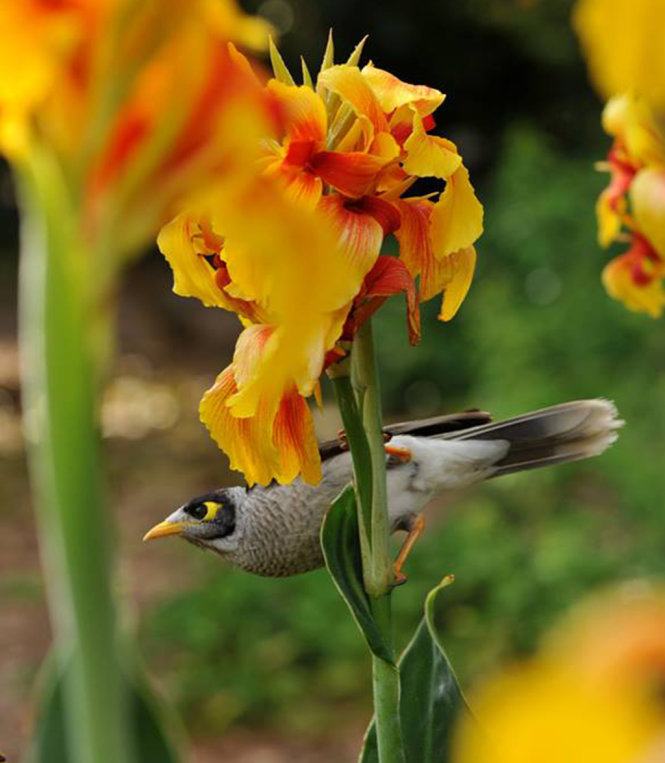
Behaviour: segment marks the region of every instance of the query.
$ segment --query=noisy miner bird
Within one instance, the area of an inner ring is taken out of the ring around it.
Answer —
[[[396,583],[405,580],[401,567],[423,527],[422,509],[434,497],[504,474],[579,460],[602,454],[617,438],[617,429],[623,425],[612,402],[600,398],[565,403],[495,423],[486,412],[472,411],[385,426],[387,469],[388,510],[393,531],[402,530],[409,533],[395,562]],[[274,577],[291,576],[321,567],[324,563],[318,535],[326,510],[352,478],[352,460],[343,436],[320,446],[324,475],[318,485],[308,485],[299,480],[287,485],[221,488],[192,499],[146,533],[144,541],[176,534],[197,546],[216,552],[237,567],[259,575]]]

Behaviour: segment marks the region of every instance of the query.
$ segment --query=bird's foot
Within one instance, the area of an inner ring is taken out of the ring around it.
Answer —
[[[386,444],[384,447],[386,454],[394,458],[403,463],[409,463],[412,458],[412,453],[409,448]]]
[[[393,585],[394,587],[402,585],[407,582],[407,577],[402,569],[415,544],[424,531],[425,525],[425,520],[423,514],[418,514],[410,520],[408,528],[408,533],[405,539],[394,563],[394,576]]]

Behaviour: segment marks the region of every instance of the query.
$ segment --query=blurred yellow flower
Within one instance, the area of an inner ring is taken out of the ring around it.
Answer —
[[[665,592],[646,592],[642,593],[618,592],[587,603],[566,623],[552,633],[538,654],[530,662],[510,669],[481,688],[471,703],[476,719],[463,721],[456,739],[455,763],[622,763],[655,763],[662,758],[665,739],[665,717],[658,692],[665,677]]]
[[[418,283],[422,300],[444,293],[441,319],[451,319],[469,289],[475,263],[474,243],[482,231],[482,210],[456,147],[450,140],[431,135],[433,113],[445,96],[433,88],[408,84],[371,65],[358,68],[362,42],[345,65],[334,65],[331,40],[316,82],[303,64],[303,85],[297,85],[274,47],[271,51],[275,76],[263,88],[276,119],[256,143],[260,181],[248,184],[245,196],[211,193],[205,204],[191,207],[163,229],[158,244],[173,268],[175,292],[237,313],[244,325],[232,362],[202,399],[200,413],[213,438],[230,457],[232,467],[243,471],[248,483],[289,482],[299,475],[307,482],[317,483],[322,473],[307,397],[314,393],[322,370],[342,357],[359,327],[391,293],[405,292],[410,337],[414,343],[419,338]],[[420,176],[445,180],[445,188],[439,196],[401,198]],[[399,258],[379,255],[387,235],[395,234],[400,247]]]
[[[573,17],[574,25],[584,48],[593,82],[602,96],[606,98],[624,93],[636,93],[646,98],[651,106],[665,111],[665,6],[661,0],[578,0]]]
[[[129,253],[144,245],[172,213],[172,208],[223,170],[226,147],[220,137],[229,135],[223,124],[231,98],[239,95],[245,109],[258,109],[257,99],[243,95],[237,67],[233,66],[226,48],[227,40],[255,49],[267,46],[269,26],[263,21],[243,15],[233,0],[34,0],[4,0],[0,5],[0,148],[18,168],[25,167],[38,152],[54,157],[72,194],[72,206],[81,211],[79,225],[86,240],[112,239],[115,252]]]
[[[623,95],[611,99],[604,110],[603,123],[606,131],[615,138],[606,162],[602,167],[611,173],[611,182],[600,196],[597,205],[599,240],[603,247],[615,242],[628,241],[630,245],[626,252],[610,262],[603,271],[603,282],[611,296],[622,301],[629,309],[659,317],[665,307],[665,289],[662,284],[665,277],[665,133],[644,100],[635,96]]]

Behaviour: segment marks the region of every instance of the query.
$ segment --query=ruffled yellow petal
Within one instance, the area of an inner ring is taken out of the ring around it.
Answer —
[[[389,72],[377,68],[372,65],[366,65],[362,70],[362,75],[368,82],[384,113],[389,114],[404,105],[412,105],[420,116],[429,115],[443,103],[445,95],[436,89],[421,85],[414,85],[403,82]]]
[[[448,280],[444,288],[444,296],[439,318],[444,321],[449,321],[454,317],[465,298],[472,282],[476,263],[476,249],[472,246],[453,253],[439,262],[439,267],[447,267],[447,272],[445,276]]]
[[[270,344],[276,333],[275,326],[257,325],[248,328],[242,333],[238,341],[232,366],[220,374],[213,388],[205,394],[200,407],[201,418],[218,444],[230,457],[231,467],[243,471],[250,486],[255,482],[266,484],[274,478],[283,483],[291,482],[300,473],[306,482],[317,483],[321,476],[320,460],[312,420],[307,404],[292,385],[281,390],[278,396],[263,395],[253,416],[240,418],[232,414],[231,407],[240,387],[253,379],[263,360],[264,353],[271,351]]]
[[[462,162],[462,158],[458,153],[455,144],[448,140],[438,136],[428,135],[423,126],[422,119],[418,114],[414,114],[412,132],[403,145],[407,154],[402,166],[407,173],[420,177],[436,177],[447,180],[458,170]]]
[[[420,276],[420,300],[426,301],[443,292],[444,296],[439,318],[445,321],[452,319],[458,310],[467,294],[473,278],[476,261],[476,252],[472,246],[439,258],[434,253],[430,231],[430,221],[435,206],[429,199],[406,199],[395,202],[401,214],[401,224],[395,235],[400,245],[400,257],[413,277]]]
[[[294,386],[303,397],[311,394],[323,367],[324,357],[341,332],[345,316],[344,309],[359,290],[364,276],[373,263],[370,258],[348,256],[329,215],[308,209],[287,198],[282,189],[263,177],[240,192],[217,195],[216,212],[224,220],[225,248],[224,253],[235,296],[239,295],[258,304],[275,330],[266,344],[252,377],[239,382],[239,391],[229,402],[232,414],[241,417],[253,416],[263,402],[273,409],[286,390]],[[237,209],[252,208],[253,215],[238,215]]]
[[[293,388],[282,398],[273,427],[273,437],[276,448],[280,456],[280,468],[275,478],[282,483],[289,483],[299,474],[303,481],[312,484],[318,484],[322,476],[319,450],[311,412],[305,399]]]
[[[431,215],[431,235],[435,254],[438,258],[469,247],[476,241],[483,231],[483,209],[470,182],[468,171],[462,164],[448,180],[446,187],[439,200],[435,205]]]
[[[630,197],[632,208],[632,213],[637,230],[645,236],[661,257],[665,261],[665,168],[663,169],[643,169],[635,176],[630,189]]]
[[[207,248],[206,239],[198,219],[189,213],[182,213],[161,229],[157,241],[159,249],[165,256],[173,271],[174,279],[173,291],[180,296],[198,298],[207,307],[219,307],[231,309],[215,280],[215,271],[205,258],[203,254],[216,254],[220,248],[222,241],[218,241],[215,248]]]
[[[660,0],[580,0],[577,4],[573,18],[575,27],[585,50],[592,80],[604,99],[626,91],[640,92],[655,108],[665,109],[665,48],[660,31],[665,24],[665,8]]]

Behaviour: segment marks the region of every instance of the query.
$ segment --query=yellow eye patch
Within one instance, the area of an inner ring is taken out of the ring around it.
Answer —
[[[220,508],[222,508],[222,504],[217,503],[212,501],[206,501],[202,503],[206,507],[207,511],[206,515],[202,519],[202,521],[209,521],[215,518]]]

